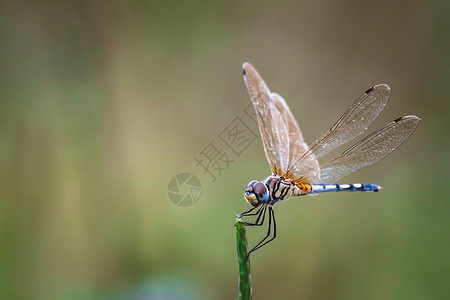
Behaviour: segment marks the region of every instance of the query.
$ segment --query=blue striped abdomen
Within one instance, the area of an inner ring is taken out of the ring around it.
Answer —
[[[326,192],[342,192],[340,191],[353,192],[359,191],[368,192],[377,192],[381,189],[383,189],[381,187],[375,184],[365,183],[353,183],[351,184],[311,184],[311,186],[312,190],[311,190],[310,194],[314,194]]]

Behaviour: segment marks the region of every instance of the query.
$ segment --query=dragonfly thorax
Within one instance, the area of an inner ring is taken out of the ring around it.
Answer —
[[[285,200],[293,195],[294,185],[290,179],[286,179],[277,175],[270,175],[265,181],[269,191],[270,203],[273,204],[279,201]]]

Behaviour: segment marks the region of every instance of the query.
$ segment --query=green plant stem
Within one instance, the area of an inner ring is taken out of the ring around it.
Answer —
[[[251,289],[251,281],[250,262],[250,258],[247,259],[248,252],[247,251],[247,245],[246,230],[244,225],[241,219],[237,217],[236,220],[236,228],[237,248],[237,252],[239,268],[239,300],[246,300],[251,299],[252,290]]]

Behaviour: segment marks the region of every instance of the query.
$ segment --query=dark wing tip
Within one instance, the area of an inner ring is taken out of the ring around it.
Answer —
[[[365,94],[367,94],[371,93],[374,89],[373,85],[372,87],[370,87],[367,91],[366,89]]]
[[[383,91],[384,90],[385,92],[390,94],[391,90],[391,88],[386,84],[378,84],[376,85],[371,87],[364,93],[367,94],[368,94],[376,90],[379,92]]]
[[[255,72],[254,68],[250,63],[246,62],[242,65],[242,72],[244,76],[251,74],[253,72]]]
[[[406,119],[413,119],[419,121],[421,120],[421,118],[414,115],[405,115],[407,116],[403,116],[398,118],[393,121],[396,122],[396,123]]]

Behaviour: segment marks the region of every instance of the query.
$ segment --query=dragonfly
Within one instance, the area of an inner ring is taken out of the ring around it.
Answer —
[[[328,161],[323,164],[319,164],[318,159],[331,151],[365,132],[383,110],[390,96],[391,90],[387,84],[378,84],[365,91],[324,135],[320,137],[309,146],[305,142],[299,127],[290,109],[283,98],[279,94],[271,92],[262,78],[253,66],[249,63],[243,63],[243,70],[244,81],[256,112],[257,121],[265,154],[271,170],[272,174],[262,181],[252,180],[247,186],[244,193],[245,200],[253,207],[249,210],[237,216],[240,218],[254,216],[255,222],[241,222],[247,226],[262,226],[268,214],[268,228],[266,236],[248,253],[247,258],[254,252],[275,239],[276,235],[276,224],[273,206],[277,203],[296,196],[313,195],[329,192],[379,192],[382,188],[376,184],[366,183],[354,183],[336,184],[339,179],[354,172],[359,169],[376,163],[400,146],[415,130],[421,119],[414,115],[403,116],[391,122],[359,141],[335,158]]]

